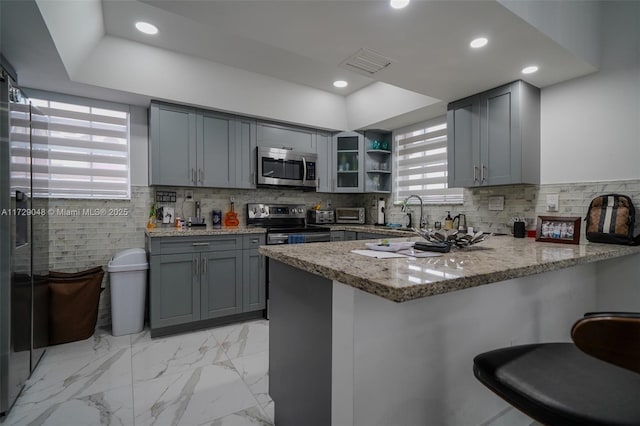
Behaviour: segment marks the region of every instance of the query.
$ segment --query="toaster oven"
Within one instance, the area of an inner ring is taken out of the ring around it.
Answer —
[[[340,208],[335,208],[335,222],[339,224],[365,224],[365,207],[344,207]]]
[[[307,223],[312,224],[332,224],[335,222],[334,217],[334,210],[307,210]]]

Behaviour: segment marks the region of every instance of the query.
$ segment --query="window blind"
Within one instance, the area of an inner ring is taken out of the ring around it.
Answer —
[[[129,146],[129,112],[58,101],[30,98],[31,102],[48,118],[48,122],[31,120],[32,180],[34,197],[38,195],[54,198],[130,199]],[[12,132],[17,143],[28,141],[28,132]],[[29,123],[23,123],[27,128]]]
[[[463,192],[461,188],[447,188],[447,134],[446,115],[424,123],[396,130],[394,134],[395,155],[394,202],[399,203],[412,194],[419,195],[425,203],[436,203],[457,204],[463,202]],[[418,202],[413,198],[410,202]]]

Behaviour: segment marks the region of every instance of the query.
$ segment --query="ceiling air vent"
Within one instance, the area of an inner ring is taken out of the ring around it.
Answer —
[[[342,63],[341,66],[356,72],[370,76],[390,65],[394,61],[374,51],[364,48],[362,48]]]

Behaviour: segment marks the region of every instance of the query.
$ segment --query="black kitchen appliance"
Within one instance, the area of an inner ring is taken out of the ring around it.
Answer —
[[[247,226],[257,226],[267,228],[266,237],[267,245],[319,242],[326,242],[330,241],[330,229],[327,227],[307,225],[306,220],[307,209],[304,205],[286,204],[267,204],[247,203],[246,222]]]

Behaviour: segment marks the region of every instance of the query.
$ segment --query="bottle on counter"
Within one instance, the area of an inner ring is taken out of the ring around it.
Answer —
[[[447,215],[444,221],[444,228],[445,230],[449,230],[453,229],[453,219],[450,215],[450,211],[447,211]]]
[[[157,224],[156,211],[155,207],[155,203],[154,202],[151,206],[147,223],[147,226],[146,224],[147,229],[151,229],[156,228]]]

